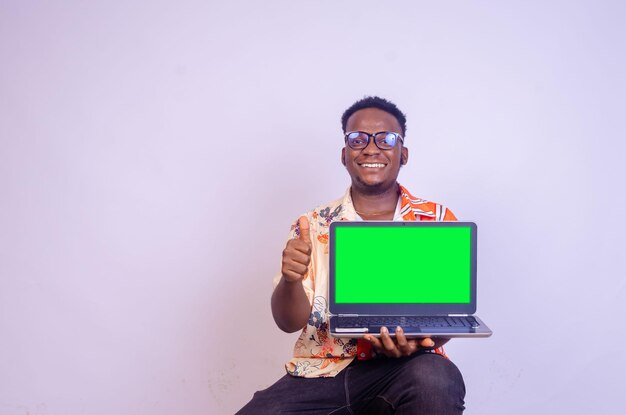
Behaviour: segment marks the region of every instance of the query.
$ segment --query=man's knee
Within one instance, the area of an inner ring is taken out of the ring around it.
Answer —
[[[462,375],[456,365],[448,359],[436,354],[431,353],[427,353],[413,357],[409,363],[404,367],[406,371],[405,375],[410,377],[415,391],[432,397],[436,396],[447,397],[459,397],[463,399],[465,395],[465,387]]]

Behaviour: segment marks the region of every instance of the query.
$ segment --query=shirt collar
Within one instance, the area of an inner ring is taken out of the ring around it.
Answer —
[[[417,205],[427,202],[425,200],[412,196],[408,190],[401,185],[399,185],[400,189],[400,194],[394,215],[393,221],[413,221],[418,220],[417,216],[434,216],[434,212],[427,211],[420,209]],[[351,186],[349,186],[344,195],[342,203],[343,207],[341,220],[356,221],[364,220],[356,213],[351,196]]]

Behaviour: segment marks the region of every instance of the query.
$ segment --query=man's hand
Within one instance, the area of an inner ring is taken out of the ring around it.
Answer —
[[[281,270],[284,280],[291,283],[301,281],[306,275],[311,258],[311,248],[312,244],[310,238],[309,223],[306,216],[301,216],[298,221],[300,232],[299,238],[289,240],[283,252],[282,259],[282,266]]]
[[[302,281],[307,272],[311,259],[312,245],[310,237],[309,223],[306,216],[301,216],[299,220],[300,235],[295,239],[289,241],[283,251],[282,268],[281,266],[282,277],[272,295],[271,303],[273,316],[279,328],[290,333],[301,329],[307,324],[311,310],[311,305],[303,287]]]
[[[370,342],[375,352],[379,354],[383,354],[389,357],[393,357],[397,358],[411,355],[421,348],[435,348],[435,343],[431,338],[411,339],[407,339],[401,327],[397,327],[395,332],[396,336],[395,340],[391,337],[387,328],[382,326],[380,333],[380,338],[369,335],[363,336],[366,341]]]

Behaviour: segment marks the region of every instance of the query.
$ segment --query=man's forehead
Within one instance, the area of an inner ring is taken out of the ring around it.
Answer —
[[[401,128],[399,122],[392,114],[377,108],[366,108],[357,111],[348,118],[346,125],[346,130],[365,129],[373,129],[377,131],[386,130],[392,130],[401,132]]]

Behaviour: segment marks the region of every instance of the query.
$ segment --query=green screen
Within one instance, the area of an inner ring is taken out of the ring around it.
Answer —
[[[432,227],[386,226],[363,227],[357,226],[344,226],[335,228],[335,303],[470,303],[471,243],[471,229],[467,227]]]

